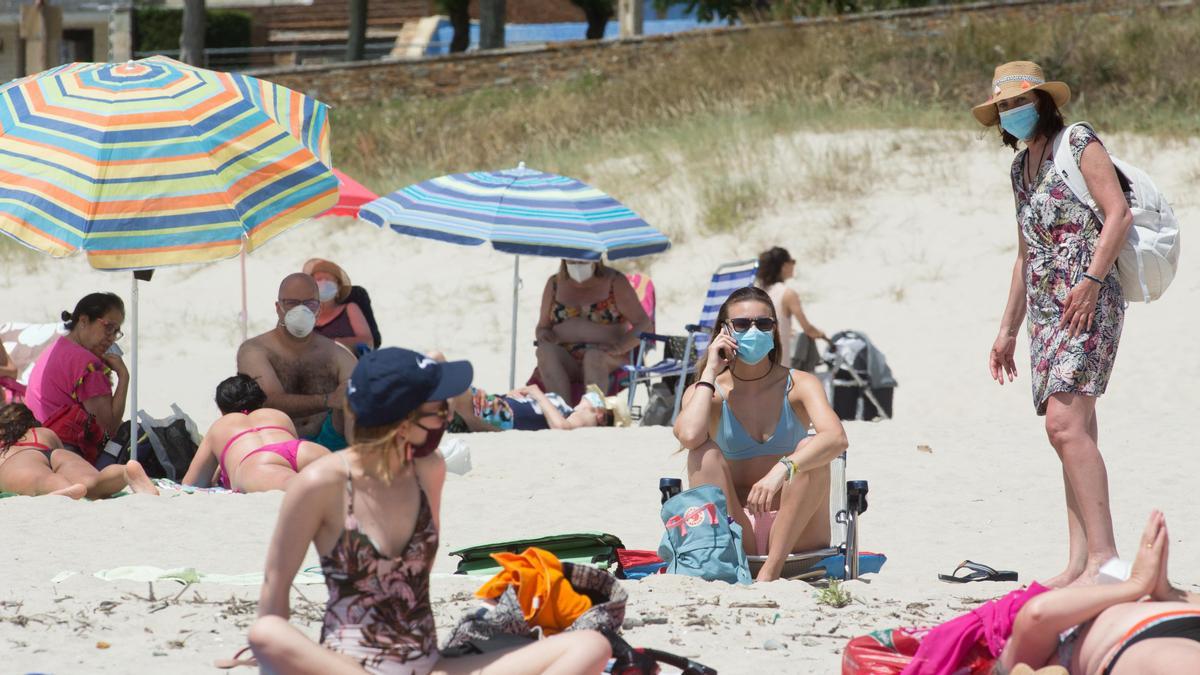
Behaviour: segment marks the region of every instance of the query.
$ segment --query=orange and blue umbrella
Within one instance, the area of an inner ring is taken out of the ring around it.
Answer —
[[[125,63],[72,63],[12,82],[0,89],[0,230],[29,246],[59,258],[83,250],[93,268],[113,270],[217,261],[252,250],[293,224],[326,211],[338,201],[338,183],[331,171],[327,106],[282,86],[244,75],[211,71],[158,56]]]

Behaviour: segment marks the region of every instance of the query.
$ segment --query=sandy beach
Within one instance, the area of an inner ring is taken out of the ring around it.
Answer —
[[[880,628],[940,622],[1018,584],[948,584],[936,580],[967,558],[1020,573],[1022,583],[1060,572],[1067,553],[1060,467],[1030,402],[1026,336],[1017,341],[1021,379],[999,388],[988,376],[985,359],[996,333],[1016,248],[1008,150],[974,133],[890,131],[780,137],[762,179],[779,192],[767,213],[736,232],[706,233],[696,224],[697,197],[684,174],[638,184],[636,158],[596,168],[588,178],[670,233],[677,244],[666,254],[616,267],[648,272],[658,288],[658,330],[670,333],[696,320],[709,273],[720,262],[749,258],[773,244],[787,247],[799,262],[795,281],[811,321],[826,331],[861,329],[884,351],[899,382],[893,422],[846,424],[850,441],[848,478],[870,481],[869,509],[861,521],[860,547],[889,557],[881,573],[846,584],[855,601],[840,610],[820,604],[811,585],[786,581],[743,587],[665,576],[629,583],[628,641],[693,657],[725,673],[837,673],[846,639]],[[123,566],[189,567],[206,574],[259,574],[282,493],[245,495],[129,496],[90,504],[56,497],[1,499],[0,633],[5,673],[204,673],[243,645],[259,587],[218,583],[103,581],[94,573]],[[668,427],[466,435],[474,468],[446,481],[440,550],[433,585],[439,631],[444,634],[473,603],[470,594],[483,580],[454,576],[450,550],[484,542],[573,531],[605,531],[619,536],[630,549],[655,549],[661,536],[657,478],[683,475],[684,460]],[[465,248],[410,238],[344,218],[303,223],[248,256],[250,334],[271,328],[277,282],[313,255],[333,259],[370,291],[386,344],[437,350],[474,362],[479,386],[498,391],[507,387],[513,257],[484,248]],[[1200,531],[1191,484],[1200,463],[1187,421],[1196,415],[1200,357],[1189,340],[1199,329],[1200,258],[1185,250],[1174,285],[1158,303],[1130,305],[1110,389],[1098,406],[1118,547],[1129,558],[1148,511],[1160,507],[1171,525],[1171,576],[1189,590],[1200,583]],[[218,416],[211,395],[218,380],[233,374],[240,306],[239,266],[236,260],[207,266],[160,270],[141,290],[138,372],[140,407],[161,417],[177,402],[203,429]],[[0,320],[49,322],[88,291],[112,290],[129,299],[129,276],[92,271],[81,258],[56,261],[33,256],[0,268]],[[1198,143],[1101,134],[1110,150],[1154,175],[1184,225],[1200,220]],[[532,337],[538,299],[557,261],[522,257],[517,372],[521,382],[533,367]],[[827,163],[833,148],[862,164],[832,176],[830,186],[853,179],[854,190],[798,184],[788,189],[789,167]],[[318,583],[293,594],[294,620],[316,636],[326,591]]]

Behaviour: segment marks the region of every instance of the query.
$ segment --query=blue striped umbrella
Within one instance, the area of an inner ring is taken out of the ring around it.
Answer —
[[[359,218],[400,233],[463,245],[479,245],[489,241],[496,250],[515,254],[587,260],[632,258],[665,251],[670,245],[668,238],[614,198],[576,179],[525,168],[523,164],[517,168],[495,172],[476,172],[450,175],[411,185],[362,206]]]
[[[522,162],[517,168],[494,172],[478,172],[455,174],[417,183],[363,205],[358,218],[404,234],[462,245],[479,245],[490,242],[495,250],[516,254],[582,260],[625,259],[663,252],[670,247],[669,239],[611,196],[578,180],[526,168]],[[515,385],[516,336],[520,257],[514,262],[510,387]]]

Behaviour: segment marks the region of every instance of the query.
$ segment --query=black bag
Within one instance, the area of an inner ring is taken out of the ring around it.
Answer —
[[[362,312],[369,326],[374,342],[374,348],[377,349],[382,346],[381,335],[373,311],[370,298],[365,288],[360,286],[354,285],[346,298],[346,302],[356,304]]]

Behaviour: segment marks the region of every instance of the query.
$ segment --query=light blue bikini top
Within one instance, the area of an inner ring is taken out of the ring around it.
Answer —
[[[789,372],[779,420],[774,431],[766,441],[759,443],[748,434],[729,408],[726,394],[719,384],[715,386],[722,399],[722,410],[717,436],[715,441],[726,458],[732,460],[742,460],[762,456],[779,456],[791,454],[800,442],[809,435],[808,431],[796,416],[787,398],[792,386],[792,378]]]

